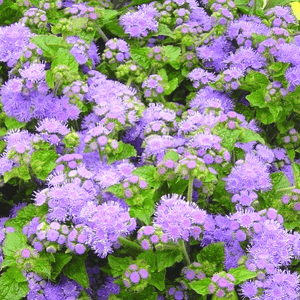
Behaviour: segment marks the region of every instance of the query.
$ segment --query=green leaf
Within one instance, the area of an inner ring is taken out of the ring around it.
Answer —
[[[33,264],[32,271],[40,276],[44,277],[45,278],[50,278],[51,272],[51,266],[48,260],[41,258],[37,259],[36,259]]]
[[[285,5],[296,1],[294,0],[267,0],[267,3],[265,7],[264,6],[264,10],[267,10],[274,7],[279,5],[280,6],[285,6]]]
[[[273,123],[275,121],[273,116],[270,112],[269,108],[265,107],[266,108],[262,108],[256,107],[256,118],[262,122],[263,124],[267,125]]]
[[[175,178],[173,181],[169,182],[168,183],[169,189],[169,193],[172,193],[183,194],[186,189],[188,185],[188,180],[181,179],[179,178]]]
[[[246,99],[250,102],[252,106],[256,106],[262,108],[266,107],[267,105],[267,101],[265,99],[265,90],[263,89],[259,89],[254,92],[253,91],[250,95],[246,96]]]
[[[274,121],[278,121],[280,118],[280,116],[279,118],[280,114],[283,110],[284,109],[280,106],[276,105],[272,106],[269,106],[269,108],[270,112],[274,119]]]
[[[133,145],[123,143],[122,141],[119,141],[119,148],[117,154],[116,152],[112,154],[112,155],[108,157],[108,164],[110,164],[113,162],[124,159],[132,157],[135,157],[137,154],[136,150]]]
[[[240,87],[241,89],[246,90],[252,92],[257,90],[261,88],[262,86],[266,86],[270,84],[270,82],[266,75],[263,74],[259,72],[253,70],[248,73]]]
[[[297,227],[298,225],[299,227],[299,222],[297,221],[295,222],[284,222],[284,224],[283,224],[285,229],[287,230],[291,230]]]
[[[126,35],[123,29],[118,23],[114,21],[111,21],[105,24],[105,28],[111,32],[112,34],[121,38],[127,37],[126,36]]]
[[[7,234],[3,248],[3,253],[4,251],[5,256],[13,256],[17,250],[24,248],[26,244],[27,240],[26,236],[23,234],[17,231]]]
[[[54,87],[54,81],[53,79],[51,70],[47,70],[46,73],[46,81],[49,86],[49,87],[53,89]]]
[[[104,14],[100,21],[102,25],[103,25],[111,21],[117,17],[120,13],[119,11],[108,9],[104,9],[103,12]]]
[[[272,76],[273,77],[279,77],[285,75],[285,73],[290,64],[289,63],[275,62],[270,65],[269,64],[269,69],[273,71]]]
[[[31,38],[31,42],[38,46],[39,47],[43,50],[43,56],[46,57],[50,58],[54,58],[59,48],[62,47],[71,48],[71,44],[67,45],[63,40],[61,37],[58,37],[54,35],[38,35],[38,36]]]
[[[63,269],[63,273],[69,278],[74,280],[78,283],[85,288],[89,288],[89,279],[86,271],[85,262],[87,255],[87,253],[83,255],[74,255],[70,261]]]
[[[150,284],[156,287],[158,290],[163,291],[164,291],[165,287],[165,279],[166,269],[165,269],[160,272],[157,272],[151,273],[151,278],[150,276],[149,284]]]
[[[66,264],[68,264],[71,259],[72,259],[72,255],[68,253],[55,253],[54,255],[55,261],[52,265],[51,280],[55,280],[57,276],[61,273],[62,269],[64,268]]]
[[[295,150],[293,149],[288,149],[286,150],[290,160],[293,162],[295,158]]]
[[[227,128],[225,128],[215,127],[212,131],[213,133],[222,137],[222,143],[221,141],[222,146],[226,148],[228,151],[232,151],[236,142],[238,141],[240,135],[242,135],[242,131],[240,130],[231,130]]]
[[[171,45],[167,45],[169,46],[165,46],[164,48],[166,51],[168,55],[168,62],[174,69],[179,70],[180,68],[180,61],[181,49],[178,47],[173,46]]]
[[[4,121],[6,126],[8,130],[21,128],[25,126],[26,124],[27,123],[20,122],[13,118],[7,116]]]
[[[159,24],[158,29],[159,30],[155,33],[151,34],[151,36],[158,36],[162,35],[167,36],[173,39],[174,39],[174,35],[172,31],[173,30],[170,30],[169,26],[168,26],[164,24]]]
[[[156,189],[161,185],[161,183],[156,181],[156,180],[154,177],[155,172],[157,172],[156,168],[154,166],[150,165],[147,166],[139,167],[132,172],[133,175],[137,175],[141,178],[145,180],[148,184],[150,186]]]
[[[106,191],[107,192],[109,192],[117,196],[118,197],[122,198],[123,196],[123,188],[121,184],[117,184],[113,185],[107,188]]]
[[[148,226],[151,222],[151,217],[153,214],[155,210],[155,205],[153,200],[154,192],[156,192],[152,189],[150,190],[146,190],[144,191],[140,194],[143,198],[143,204],[140,206],[131,206],[130,209],[130,216],[136,218],[140,219],[142,221]]]
[[[228,272],[234,276],[236,281],[235,280],[235,285],[237,285],[245,281],[256,277],[258,273],[250,271],[244,266],[242,266],[237,268],[232,269],[228,270],[230,271]]]
[[[6,256],[2,262],[1,267],[3,269],[10,266],[17,266],[16,258],[12,256]]]
[[[6,272],[1,275],[0,282],[0,299],[3,300],[18,300],[26,296],[29,290],[27,281],[23,274],[21,270],[16,267],[10,267]]]
[[[179,157],[179,154],[173,150],[171,150],[167,152],[164,156],[164,161],[165,161],[169,159],[173,160],[174,162],[178,161]]]
[[[152,2],[151,0],[133,0],[132,3],[133,5],[137,5],[146,4]]]
[[[162,77],[165,82],[168,82],[168,77],[166,69],[162,69],[164,68],[160,69],[159,69],[157,73],[158,75]]]
[[[151,272],[156,272],[157,268],[157,263],[156,256],[153,251],[146,251],[141,253],[140,253],[137,258],[138,259],[140,259],[145,260],[150,267]]]
[[[203,248],[197,256],[197,258],[198,262],[202,262],[207,261],[216,264],[216,272],[219,272],[223,270],[224,266],[223,264],[225,259],[224,244],[223,242],[219,242],[217,243],[213,243]]]
[[[209,294],[210,294],[208,288],[209,284],[211,283],[211,279],[209,278],[203,278],[202,280],[193,282],[189,284],[192,289],[199,294],[205,296]]]
[[[164,94],[169,95],[179,86],[178,78],[176,78],[172,79],[172,80],[168,82],[168,90],[167,88],[164,92]]]
[[[17,217],[13,219],[9,219],[9,220],[5,222],[5,226],[10,226],[15,228],[16,229],[22,230],[23,227],[35,217],[39,216],[40,217],[44,216],[48,211],[48,209],[47,205],[39,206],[35,206],[32,204],[28,204],[28,205],[18,211],[17,216]]]
[[[158,272],[160,272],[165,269],[174,265],[175,263],[180,262],[184,259],[183,258],[181,251],[179,249],[176,249],[172,250],[168,250],[158,251],[156,252],[157,260],[157,266]]]
[[[53,150],[38,150],[40,151],[35,151],[32,155],[30,164],[32,169],[34,173],[38,179],[45,180],[53,169],[57,166],[55,162],[58,157],[58,154]]]
[[[121,257],[116,257],[112,255],[109,255],[108,258],[108,263],[111,268],[111,272],[113,277],[116,277],[121,276],[128,267],[130,264],[130,259],[129,257],[119,258]]]
[[[257,141],[263,144],[265,144],[265,142],[261,135],[249,129],[245,129],[244,128],[243,133],[239,138],[239,141],[243,143],[251,142],[253,141]]]
[[[7,172],[4,173],[4,181],[5,183],[9,182],[10,179],[15,178],[19,178],[25,180],[23,181],[27,181],[31,179],[31,178],[28,167],[24,165],[22,165],[18,167],[14,167],[11,171]]]
[[[73,72],[77,72],[78,70],[78,64],[76,60],[73,55],[69,52],[69,50],[63,48],[59,48],[51,65],[51,69],[59,65],[64,65],[69,67],[72,73]]]
[[[144,47],[144,48],[135,49],[131,49],[130,52],[130,54],[134,62],[138,63],[140,65],[144,68],[147,69],[150,67],[151,61],[148,57],[149,49],[148,47]]]

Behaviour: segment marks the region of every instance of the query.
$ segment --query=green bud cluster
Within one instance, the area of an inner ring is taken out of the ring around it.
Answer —
[[[144,71],[142,67],[131,60],[123,64],[121,64],[117,67],[116,72],[116,77],[119,79],[128,80],[129,77],[130,79],[136,83],[140,84],[144,81],[145,81],[147,77],[147,73]]]
[[[57,83],[59,86],[59,91],[63,91],[62,90],[63,87],[71,85],[73,81],[80,80],[80,75],[76,72],[72,72],[69,66],[63,65],[56,65],[51,72],[52,74],[53,81]]]
[[[197,156],[195,155],[184,155],[186,156],[181,159],[180,159],[176,168],[175,171],[178,175],[182,177],[182,179],[188,180],[191,177],[201,180],[207,176],[209,172],[206,166],[204,161]]]
[[[131,291],[134,292],[141,292],[147,286],[151,275],[150,274],[150,267],[145,260],[139,259],[132,261],[132,262],[125,271],[122,276],[122,280],[125,287]]]

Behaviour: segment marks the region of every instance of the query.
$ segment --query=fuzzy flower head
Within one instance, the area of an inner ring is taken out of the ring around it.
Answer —
[[[135,219],[130,217],[129,213],[127,208],[122,207],[119,203],[113,201],[109,201],[99,205],[97,205],[92,203],[88,203],[88,209],[82,210],[80,217],[86,223],[86,227],[87,243],[94,251],[98,256],[104,258],[108,254],[113,252],[113,246],[115,242],[117,242],[119,236],[124,236],[128,234],[135,229],[136,225]]]
[[[246,154],[245,161],[238,161],[227,178],[225,179],[226,183],[226,188],[228,192],[233,193],[238,193],[243,190],[256,191],[260,191],[258,190],[264,191],[269,190],[272,186],[267,166],[257,157],[251,154]]]
[[[123,28],[126,34],[128,34],[132,37],[136,38],[140,38],[146,37],[149,33],[151,31],[157,32],[158,28],[158,23],[156,18],[159,14],[155,7],[151,4],[147,4],[149,5],[144,5],[139,7],[139,9],[135,12],[128,12],[124,15],[119,18],[119,23]]]
[[[216,77],[214,74],[207,71],[201,68],[197,68],[195,69],[187,75],[187,78],[191,80],[193,83],[193,87],[196,88],[202,87],[208,84],[208,83],[212,83],[216,81],[217,78]]]
[[[9,26],[2,26],[0,30],[0,61],[7,63],[8,67],[13,67],[19,58],[22,54],[26,46],[30,43],[30,38],[34,35],[29,31],[31,30],[20,23],[15,23]]]
[[[163,196],[156,209],[154,223],[152,224],[162,226],[163,231],[168,235],[168,238],[176,242],[180,239],[187,241],[191,237],[199,241],[201,232],[203,231],[203,225],[205,221],[206,216],[206,212],[200,209],[196,204],[186,202],[180,195],[175,194],[168,196]]]

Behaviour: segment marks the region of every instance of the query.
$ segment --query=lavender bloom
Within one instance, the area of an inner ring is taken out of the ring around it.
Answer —
[[[226,183],[226,190],[233,194],[238,193],[243,190],[247,190],[252,191],[250,190],[260,191],[258,190],[264,191],[269,190],[272,186],[267,166],[260,160],[255,156],[251,154],[246,154],[246,158],[245,161],[240,161],[236,163],[236,165],[232,170],[228,177],[225,179]]]
[[[35,36],[29,31],[31,30],[20,23],[15,23],[9,26],[5,26],[0,28],[0,61],[6,62],[9,67],[13,67],[16,63],[25,48],[30,42],[30,37]]]
[[[288,82],[291,87],[296,88],[296,86],[300,85],[299,73],[300,71],[300,64],[299,66],[293,67],[291,67],[286,70],[285,77],[286,78]]]
[[[53,300],[58,299],[62,300],[79,299],[80,291],[81,293],[82,287],[78,283],[73,280],[69,280],[67,277],[63,276],[59,282],[55,284],[50,281],[45,281],[42,277],[38,276],[32,272],[24,274],[28,282],[29,291],[27,295],[27,299],[30,300],[42,299],[45,300]]]
[[[276,46],[276,53],[274,53],[275,58],[279,61],[286,63],[290,63],[295,66],[298,66],[300,63],[300,50],[299,46],[295,43],[291,43],[293,42],[289,43],[285,43],[279,44]]]
[[[63,184],[52,187],[47,194],[49,211],[48,217],[52,220],[62,221],[69,220],[73,218],[79,217],[81,209],[85,206],[88,201],[93,201],[94,197],[92,193],[88,191],[81,186],[81,180],[78,181],[75,177],[75,179],[67,183],[63,183]]]
[[[225,94],[219,91],[213,90],[211,87],[207,86],[201,89],[200,89],[195,98],[191,100],[189,104],[191,108],[195,108],[199,110],[199,112],[204,113],[205,109],[208,105],[212,101],[216,99],[220,102],[220,106],[222,110],[226,113],[231,110],[233,109],[233,103],[231,99]]]
[[[187,75],[187,78],[191,80],[193,83],[193,87],[195,88],[199,88],[199,86],[203,86],[209,83],[214,82],[218,79],[217,78],[214,74],[209,72],[205,70],[200,68],[197,68],[195,69]]]
[[[96,292],[97,296],[97,300],[108,300],[110,295],[112,294],[116,295],[120,293],[121,289],[119,285],[115,283],[114,282],[115,279],[113,277],[109,276],[107,276],[104,281],[104,283]]]
[[[223,69],[225,69],[226,65],[223,60],[228,56],[228,53],[236,51],[234,47],[233,47],[231,42],[227,40],[224,36],[220,36],[212,41],[210,45],[204,45],[200,47],[196,48],[197,57],[202,60],[203,60],[205,66],[209,68],[214,68],[215,72],[219,72]]]
[[[287,299],[294,300],[299,299],[300,294],[299,289],[299,276],[296,272],[292,273],[289,271],[276,270],[275,273],[268,277],[264,284],[264,292],[262,297],[267,300],[277,299],[281,298],[282,299]]]
[[[168,234],[168,238],[177,242],[179,238],[188,241],[190,237],[192,237],[197,240],[199,239],[202,232],[203,225],[205,222],[206,212],[200,209],[197,205],[193,203],[189,203],[185,201],[178,194],[174,194],[171,196],[163,196],[159,204],[156,209],[154,222],[152,223],[155,225],[162,226],[163,231]]]
[[[233,55],[233,53],[227,57],[224,61],[226,63],[230,65],[230,67],[235,67],[241,70],[242,72],[251,70],[249,69],[251,68],[255,70],[256,70],[260,69],[266,65],[266,60],[263,56],[256,52],[251,48],[245,47],[240,47]]]
[[[122,207],[117,203],[112,201],[97,205],[89,201],[81,211],[80,216],[86,224],[85,233],[87,236],[87,243],[95,252],[99,256],[103,258],[108,254],[113,252],[113,244],[117,241],[119,236],[123,236],[128,234],[136,228],[136,222],[134,218],[130,218],[128,210]]]
[[[119,22],[123,28],[126,34],[128,34],[132,37],[138,38],[142,38],[148,35],[149,31],[157,32],[158,28],[158,23],[155,18],[155,17],[159,16],[157,9],[151,4],[147,4],[149,5],[144,5],[139,7],[139,9],[135,12],[129,12],[124,15],[120,17]]]
[[[268,36],[270,32],[270,30],[266,25],[262,23],[261,19],[256,17],[251,16],[251,20],[248,16],[246,18],[245,15],[239,19],[232,22],[228,25],[226,36],[227,35],[231,40],[235,39],[237,41],[238,45],[244,45],[247,47],[251,47],[252,45],[252,36],[255,32],[255,34]]]

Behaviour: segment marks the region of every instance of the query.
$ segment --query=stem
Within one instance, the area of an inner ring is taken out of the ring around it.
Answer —
[[[121,236],[118,239],[119,242],[123,245],[136,250],[140,252],[143,252],[144,250],[141,246]]]
[[[188,183],[188,189],[187,200],[188,202],[192,202],[192,197],[193,185],[194,177],[192,176],[190,176]]]
[[[215,27],[209,31],[197,44],[197,47],[201,46],[208,37],[212,35],[215,31]]]
[[[179,243],[180,249],[184,257],[186,264],[189,265],[191,263],[190,260],[189,256],[187,252],[185,244],[183,240],[180,240]]]
[[[253,9],[253,14],[256,14],[256,10],[257,0],[254,0]]]
[[[300,31],[295,32],[290,34],[291,36],[295,36],[300,34]]]
[[[60,81],[57,81],[54,87],[53,95],[54,94],[56,97],[57,95],[57,93],[59,89],[60,85],[60,84],[62,80],[58,80]]]
[[[107,36],[105,34],[99,26],[100,25],[96,24],[97,30],[97,31],[101,37],[106,43],[108,40]]]
[[[127,83],[126,82],[127,87],[129,87],[133,79],[133,77],[129,77]]]
[[[282,192],[289,191],[295,188],[295,186],[291,186],[293,187],[281,188],[283,189],[278,189],[277,192]]]

